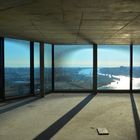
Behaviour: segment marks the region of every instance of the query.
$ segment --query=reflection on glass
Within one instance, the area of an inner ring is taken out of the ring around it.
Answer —
[[[133,89],[138,89],[136,90],[140,89],[140,45],[134,45],[133,48]]]
[[[34,88],[35,94],[39,94],[40,90],[40,48],[39,43],[35,42],[34,45],[34,86],[35,90]]]
[[[55,61],[54,59],[55,67],[55,89],[58,90],[91,90],[93,86],[93,75],[92,77],[93,69],[93,49],[92,45],[55,45],[54,47],[54,51]]]
[[[130,76],[130,70],[129,66],[130,60],[130,53],[129,46],[124,45],[118,46],[120,45],[99,45],[98,50],[98,78],[97,84],[98,82],[98,87],[96,88],[104,90],[109,89],[111,90],[116,89],[129,89],[130,81],[129,82]]]
[[[44,53],[44,62],[45,68],[44,72],[46,72],[44,74],[45,78],[44,76],[45,82],[45,86],[44,84],[45,90],[46,94],[47,93],[51,91],[52,89],[52,68],[51,70],[52,66],[52,45],[50,44],[45,44]]]
[[[5,89],[6,95],[7,97],[12,96],[21,96],[29,94],[30,90],[30,53],[29,42],[27,41],[13,39],[5,38]]]

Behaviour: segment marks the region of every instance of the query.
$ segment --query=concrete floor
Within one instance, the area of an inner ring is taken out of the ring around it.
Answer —
[[[136,132],[135,127],[129,94],[98,94],[73,118],[51,139],[54,140],[72,140],[70,139],[77,140],[136,140]],[[30,103],[7,112],[0,114],[0,140],[15,140],[31,140],[37,136],[45,130],[52,124],[85,98],[89,94],[64,94],[66,95],[60,94],[52,94],[43,98]],[[103,127],[107,128],[110,134],[105,136],[98,135],[96,129],[99,127]],[[140,112],[140,95],[135,95],[135,99],[138,107]]]
[[[140,117],[140,94],[135,94],[134,97],[137,108],[139,115]]]
[[[72,140],[70,139],[77,140],[137,140],[136,135],[134,122],[133,117],[130,100],[130,96],[127,94],[99,94],[74,118],[56,135],[51,139],[56,140]],[[110,134],[105,136],[98,135],[96,129],[96,128],[100,127],[104,127],[107,128]]]
[[[57,120],[72,108],[76,105],[88,95],[75,95],[77,96],[71,95],[66,96],[60,95],[55,95],[49,95],[44,98],[40,99],[36,101],[23,106],[11,111],[4,113],[0,115],[0,140],[11,140],[12,137],[12,140],[31,140],[47,128],[54,122]]]

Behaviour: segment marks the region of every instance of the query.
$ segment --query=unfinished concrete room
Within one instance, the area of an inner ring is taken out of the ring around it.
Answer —
[[[140,122],[139,118],[140,112],[140,0],[46,0],[1,0],[0,3],[0,140],[93,140],[140,140]]]

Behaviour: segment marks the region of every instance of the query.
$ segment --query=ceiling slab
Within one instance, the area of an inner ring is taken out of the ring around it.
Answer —
[[[40,41],[58,44],[90,44],[94,43],[101,44],[129,44],[132,42],[136,44],[140,44],[140,1],[138,0],[86,0],[24,0],[1,0],[0,9],[0,36],[16,38],[35,41]]]

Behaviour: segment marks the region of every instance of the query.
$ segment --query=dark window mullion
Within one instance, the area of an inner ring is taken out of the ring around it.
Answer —
[[[131,42],[130,47],[130,91],[132,94],[133,79],[132,81],[133,77],[133,44]]]
[[[34,42],[30,42],[30,94],[34,94],[32,95],[36,94],[34,92]]]
[[[93,73],[93,89],[94,93],[97,93],[97,44],[93,44],[93,60],[94,58],[93,63],[93,70],[94,68]]]
[[[0,37],[0,99],[5,99],[5,77],[4,74],[5,76],[4,65],[4,38],[2,37]]]
[[[40,42],[40,96],[43,97],[45,96],[44,81],[44,43],[42,42]]]
[[[52,93],[55,89],[55,86],[54,88],[55,83],[53,82],[55,82],[54,75],[54,44],[52,44]]]

